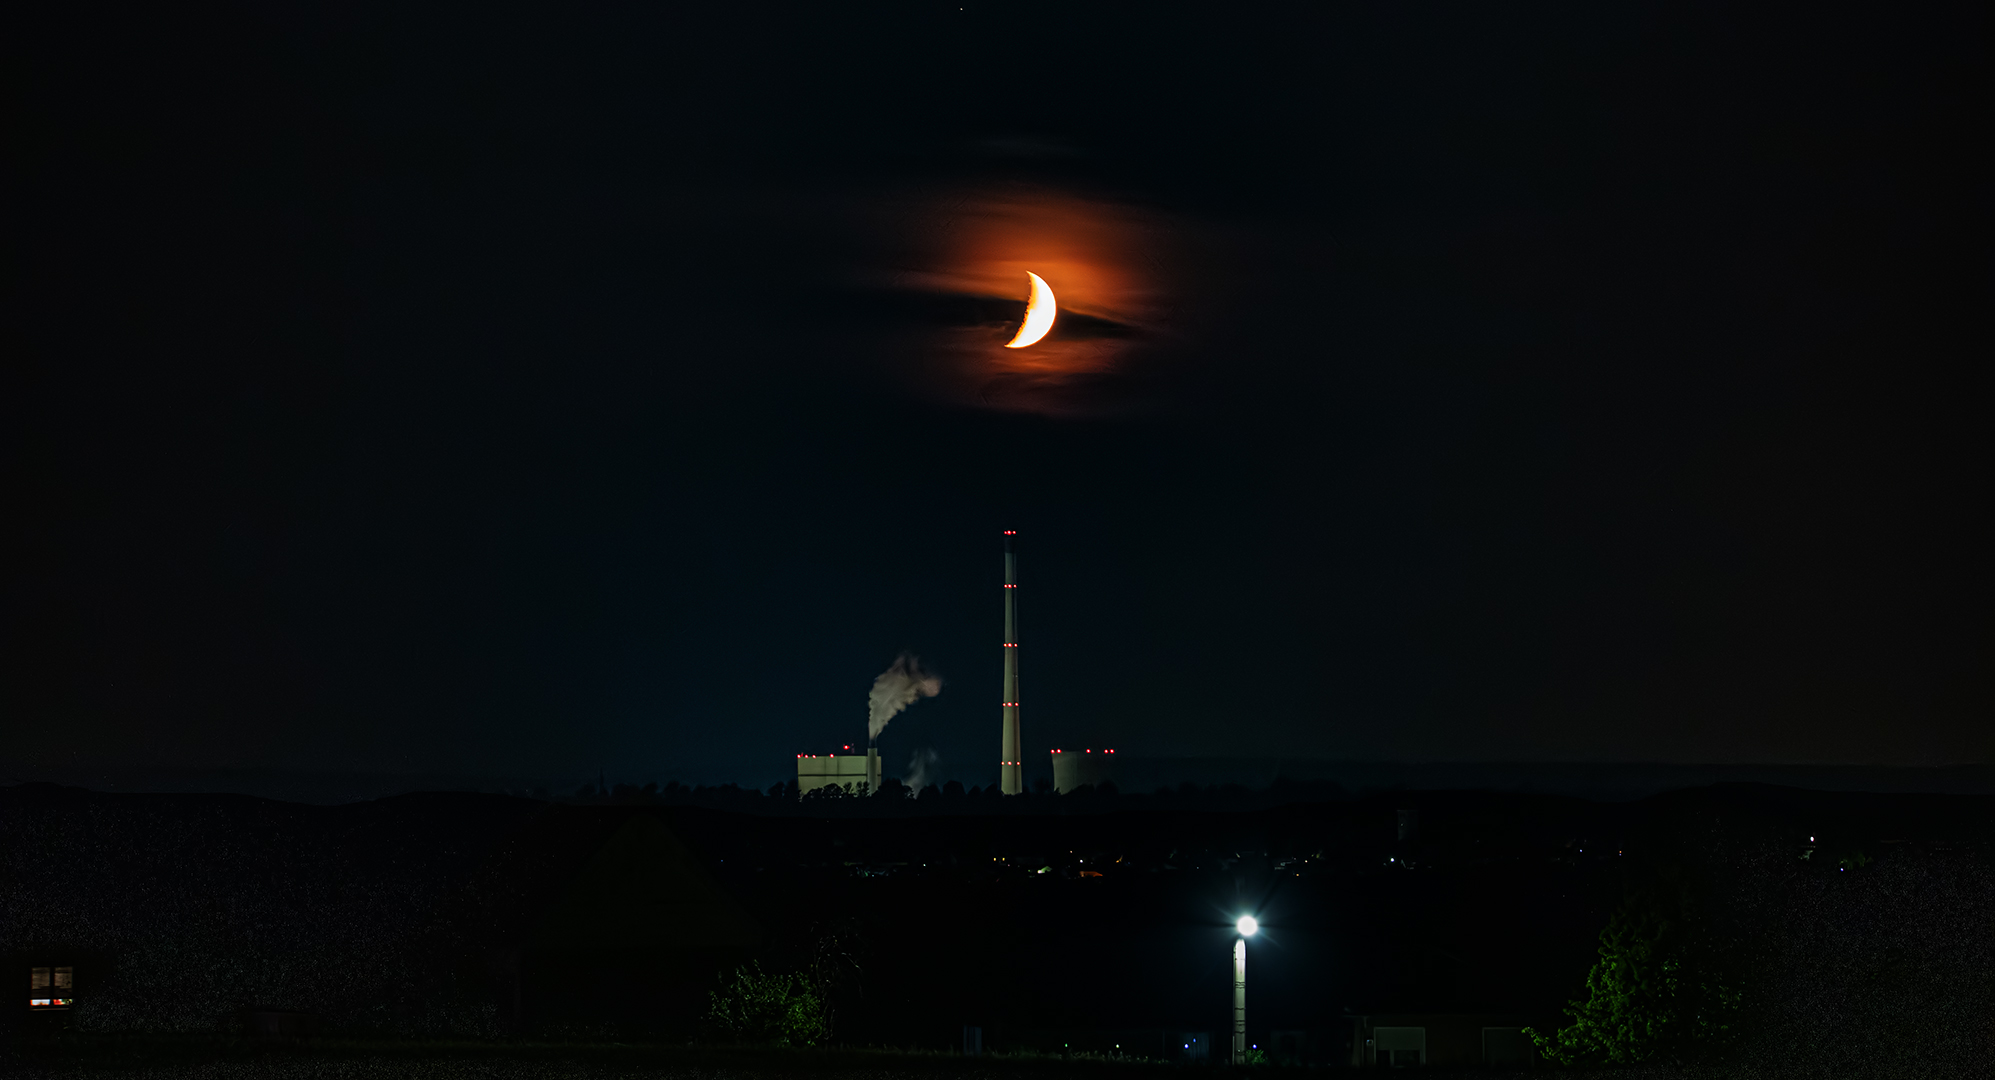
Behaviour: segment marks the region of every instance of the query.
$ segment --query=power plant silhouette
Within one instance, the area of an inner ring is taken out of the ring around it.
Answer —
[[[904,653],[876,679],[869,698],[868,741],[864,752],[855,752],[847,743],[839,754],[797,754],[797,790],[800,795],[825,787],[837,787],[853,795],[879,792],[883,778],[876,739],[892,718],[921,697],[939,694],[942,680],[923,671],[915,657]],[[1003,617],[1000,757],[997,790],[1004,795],[1020,795],[1026,791],[1021,723],[1018,543],[1017,530],[1003,530]],[[1061,793],[1109,782],[1114,751],[1064,751],[1051,750],[1054,789]]]

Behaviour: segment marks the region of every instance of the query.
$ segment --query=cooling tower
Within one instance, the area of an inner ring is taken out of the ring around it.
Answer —
[[[1053,749],[1051,753],[1054,789],[1057,793],[1066,794],[1083,787],[1101,788],[1104,784],[1116,781],[1114,750],[1100,749]]]

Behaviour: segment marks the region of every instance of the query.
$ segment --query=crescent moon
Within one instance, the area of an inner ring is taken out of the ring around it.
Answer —
[[[1045,281],[1036,274],[1028,272],[1028,276],[1031,280],[1031,294],[1023,322],[1013,339],[1005,347],[1014,349],[1028,347],[1040,341],[1051,329],[1057,314],[1057,306],[1054,294]]]

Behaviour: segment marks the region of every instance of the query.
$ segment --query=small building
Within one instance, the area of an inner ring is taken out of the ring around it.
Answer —
[[[847,746],[842,753],[797,756],[797,789],[800,797],[820,788],[837,786],[854,795],[864,795],[879,791],[881,781],[881,766],[877,748],[869,748],[862,752],[853,752]]]
[[[69,965],[38,966],[30,967],[29,978],[30,987],[29,1008],[35,1011],[70,1009],[74,1003],[74,967]]]
[[[1051,753],[1055,791],[1065,794],[1083,787],[1099,787],[1114,780],[1115,751],[1090,749],[1072,750],[1054,749]]]
[[[9,966],[21,965],[27,967],[28,994],[25,1015],[15,1014],[0,1024],[0,1039],[16,1026],[18,1016],[21,1031],[48,1034],[70,1027],[70,1013],[76,1004],[76,957],[68,952],[38,952],[33,954],[15,953],[8,955]]]
[[[1452,1014],[1430,1013],[1352,1016],[1349,1066],[1395,1068],[1433,1066],[1455,1069],[1481,1067],[1530,1068],[1536,1061],[1535,1047],[1518,1016],[1507,1014]]]

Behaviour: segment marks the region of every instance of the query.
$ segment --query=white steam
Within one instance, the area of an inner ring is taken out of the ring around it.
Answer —
[[[937,773],[941,759],[939,753],[933,749],[919,749],[914,752],[909,762],[905,782],[911,793],[917,795],[924,788],[937,782]]]
[[[892,718],[920,698],[937,696],[941,690],[942,680],[921,670],[918,659],[907,653],[902,653],[889,669],[876,678],[869,695],[868,739],[876,739]]]

